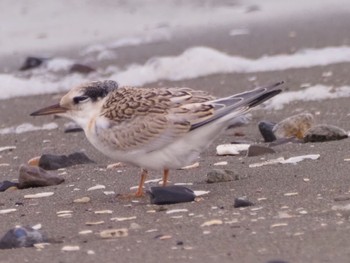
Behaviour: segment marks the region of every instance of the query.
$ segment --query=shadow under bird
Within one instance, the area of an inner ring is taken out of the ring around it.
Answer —
[[[163,170],[163,186],[167,184],[169,169],[177,169],[192,163],[207,146],[228,128],[238,126],[244,122],[246,113],[252,108],[271,98],[281,92],[280,86],[284,82],[279,82],[272,85],[237,94],[222,98],[215,98],[206,92],[187,88],[163,88],[119,87],[115,81],[107,80],[105,81],[95,81],[82,84],[71,89],[67,94],[63,96],[58,104],[47,107],[31,113],[31,116],[54,114],[72,119],[82,127],[87,138],[94,147],[112,159],[130,164],[141,168],[141,177],[136,196],[143,196],[143,186],[149,170]]]

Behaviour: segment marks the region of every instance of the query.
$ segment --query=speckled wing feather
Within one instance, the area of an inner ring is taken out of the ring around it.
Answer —
[[[101,115],[111,121],[111,126],[106,129],[102,129],[98,132],[104,137],[113,138],[113,143],[117,149],[128,151],[141,149],[148,152],[158,149],[172,142],[185,134],[190,130],[192,123],[198,120],[203,120],[209,116],[213,115],[212,106],[203,104],[216,98],[202,91],[194,90],[187,88],[155,88],[157,89],[145,88],[121,87],[114,91],[104,104]],[[193,105],[187,108],[186,105]]]

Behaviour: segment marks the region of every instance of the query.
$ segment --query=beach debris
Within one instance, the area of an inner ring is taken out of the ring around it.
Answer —
[[[258,163],[250,164],[249,167],[252,168],[259,167],[267,165],[280,164],[295,164],[301,161],[309,159],[312,160],[316,160],[320,158],[320,154],[311,154],[307,155],[304,155],[292,157],[285,159],[284,157],[276,158],[278,159],[273,159]]]
[[[153,238],[155,239],[164,240],[170,239],[173,237],[170,235],[157,235]]]
[[[74,200],[73,199],[73,203],[86,203],[90,202],[91,198],[90,200],[90,197],[81,197],[83,198],[78,198]]]
[[[103,185],[97,184],[99,185],[96,185],[87,189],[87,191],[91,191],[96,190],[105,189],[105,186]]]
[[[234,199],[234,208],[238,208],[252,206],[254,205],[254,203],[248,200],[247,197],[239,197]]]
[[[68,122],[64,124],[64,133],[68,133],[79,132],[83,131],[83,130],[77,123],[73,122]]]
[[[58,125],[56,123],[52,122],[51,123],[47,123],[42,125],[43,126],[34,126],[33,124],[29,123],[24,123],[17,126],[14,126],[0,129],[0,134],[21,134],[27,132],[35,131],[40,130],[50,130],[57,129],[58,127]]]
[[[48,197],[54,195],[54,192],[41,192],[43,193],[29,194],[24,196],[25,199],[35,199],[39,198]]]
[[[278,223],[270,225],[270,228],[274,228],[279,227],[288,226],[288,223]]]
[[[339,140],[343,139],[348,138],[348,135],[346,131],[338,127],[332,125],[322,124],[321,125],[317,125],[312,127],[305,133],[304,138],[303,137],[304,142],[322,142],[326,141]]]
[[[85,222],[85,225],[89,226],[100,225],[106,223],[102,220],[98,221],[91,221]]]
[[[0,243],[0,249],[7,249],[25,247],[32,247],[34,244],[47,242],[47,238],[45,234],[39,230],[37,229],[33,229],[32,227],[28,226],[19,226],[12,229],[11,229],[1,238]]]
[[[185,166],[179,169],[182,170],[186,170],[193,169],[199,167],[199,162],[195,162],[195,163]]]
[[[201,227],[212,226],[219,225],[223,224],[223,221],[219,219],[215,219],[207,221],[202,224],[201,223]]]
[[[273,127],[273,131],[274,133],[277,138],[284,138],[295,137],[302,140],[307,130],[309,130],[314,124],[314,118],[312,114],[310,113],[299,113],[301,114],[294,115],[287,118],[278,123]]]
[[[98,210],[93,212],[96,214],[111,214],[114,212],[111,210]]]
[[[18,183],[13,182],[6,180],[2,182],[0,182],[0,192],[3,192],[7,190],[12,187],[18,187]]]
[[[86,156],[85,153],[80,152],[76,152],[66,156],[68,155],[62,155],[44,154],[40,157],[39,164],[40,167],[46,170],[54,170],[79,164],[94,163],[94,161],[93,161]]]
[[[276,140],[276,137],[273,131],[273,129],[276,124],[275,122],[264,121],[260,121],[262,122],[259,122],[258,127],[260,132],[263,137],[265,142],[271,142]]]
[[[81,231],[80,230],[78,234],[80,235],[84,235],[91,234],[94,232],[91,230],[82,230]]]
[[[137,218],[136,216],[131,216],[133,217],[115,217],[110,219],[111,221],[115,221],[119,222],[133,220]]]
[[[284,193],[284,196],[295,196],[299,194],[298,192],[287,192],[289,193]]]
[[[216,147],[216,151],[217,155],[239,155],[241,152],[246,151],[247,151],[250,145],[251,144],[221,144],[223,145],[219,145]]]
[[[224,166],[228,164],[228,162],[227,161],[223,161],[221,162],[217,162],[212,165],[216,166]]]
[[[274,152],[276,151],[271,148],[263,146],[255,145],[250,145],[247,151],[247,155],[245,156],[249,157],[263,155],[267,154],[276,153]]]
[[[48,60],[48,58],[43,58],[31,56],[30,56],[28,57],[27,57],[22,65],[19,69],[21,71],[23,71],[36,68],[40,66],[44,61]]]
[[[151,204],[163,205],[164,204],[172,204],[184,202],[190,202],[194,201],[196,196],[192,190],[183,186],[168,186],[166,187],[151,187],[147,192],[150,196],[150,200]]]
[[[123,167],[127,166],[125,164],[121,162],[116,162],[118,163],[115,163],[107,165],[107,169],[114,169],[122,167]]]
[[[4,147],[0,147],[0,152],[8,151],[12,151],[12,150],[16,149],[16,146],[2,146]]]
[[[167,210],[166,213],[167,214],[179,213],[188,212],[188,209],[173,209],[171,210]]]
[[[79,251],[80,249],[80,247],[76,245],[77,246],[68,245],[67,246],[63,246],[61,249],[61,251],[68,252]]]
[[[235,171],[224,169],[213,169],[207,173],[206,180],[207,183],[215,183],[232,181],[241,179],[240,178],[240,177]]]
[[[11,213],[17,211],[17,209],[13,208],[9,208],[11,209],[4,209],[0,210],[0,216],[2,214],[6,214]]]
[[[193,191],[196,196],[197,197],[201,196],[206,195],[211,192],[209,191],[200,190],[197,190]]]
[[[89,66],[82,64],[78,63],[74,63],[69,69],[69,73],[75,73],[88,74],[92,72],[97,71],[95,69]]]
[[[101,238],[108,239],[114,238],[127,237],[128,235],[128,229],[126,228],[122,228],[118,229],[112,229],[102,230],[99,235],[100,235]]]
[[[20,167],[19,171],[18,188],[22,189],[26,188],[35,187],[41,187],[61,184],[65,180],[62,176],[51,173],[45,170],[40,167],[27,165],[23,163]]]

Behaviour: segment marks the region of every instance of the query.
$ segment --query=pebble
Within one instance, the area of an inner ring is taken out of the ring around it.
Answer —
[[[83,130],[77,123],[73,122],[69,122],[64,124],[64,133],[68,133],[79,132],[83,131]]]
[[[298,192],[292,192],[288,193],[284,193],[284,196],[294,196],[298,195]]]
[[[112,229],[102,230],[100,233],[100,237],[103,238],[108,239],[112,238],[127,237],[128,235],[128,229],[126,228],[122,228],[118,229]]]
[[[86,74],[96,71],[95,69],[89,66],[83,64],[77,63],[75,63],[70,67],[69,72],[70,73],[77,73]]]
[[[334,201],[345,201],[350,200],[350,196],[346,195],[340,195],[342,196],[338,196],[334,198]]]
[[[240,198],[235,198],[234,201],[234,208],[238,208],[243,207],[253,206],[254,204],[254,203],[250,201],[245,197],[238,197]]]
[[[238,155],[242,152],[245,151],[247,151],[250,145],[251,144],[222,144],[224,145],[219,145],[216,147],[216,151],[217,155]]]
[[[223,162],[219,162],[212,164],[215,166],[224,166],[228,164],[228,162],[226,161],[221,161]]]
[[[15,183],[10,181],[4,180],[6,181],[0,182],[0,192],[3,192],[7,190],[12,187],[17,187],[18,185],[18,183]]]
[[[0,214],[6,214],[11,213],[17,211],[17,209],[13,208],[9,208],[11,209],[4,209],[0,210]]]
[[[28,165],[33,166],[39,166],[40,156],[38,156],[31,158],[27,163]]]
[[[95,186],[88,188],[87,191],[90,191],[103,189],[107,188],[103,185],[95,185]]]
[[[299,113],[301,114],[294,115],[287,118],[283,120],[274,126],[273,131],[276,137],[279,138],[284,138],[295,137],[299,139],[303,139],[304,135],[308,129],[309,130],[314,124],[314,118],[312,114],[308,113]]]
[[[107,167],[107,169],[113,169],[122,167],[126,167],[124,166],[126,165],[120,162],[116,162],[118,163],[109,164]]]
[[[321,124],[323,125],[317,125],[311,128],[305,133],[304,138],[303,137],[304,142],[322,142],[326,141],[339,140],[343,139],[348,138],[348,135],[346,131],[338,127],[331,125]]]
[[[166,214],[170,214],[184,212],[188,212],[188,209],[171,209],[173,210],[168,210],[167,209]]]
[[[271,148],[257,145],[250,145],[247,151],[247,152],[246,156],[248,157],[264,155],[269,154],[275,153],[275,150]]]
[[[262,122],[259,122],[258,127],[260,132],[263,137],[265,142],[272,142],[276,140],[276,137],[273,131],[273,129],[276,124],[275,122],[264,121],[260,121]]]
[[[54,192],[44,192],[40,193],[34,194],[25,195],[24,198],[27,199],[34,199],[38,198],[47,197],[54,195]]]
[[[57,169],[71,166],[79,164],[82,164],[93,163],[93,161],[87,157],[84,153],[80,152],[75,152],[75,153],[68,155],[62,155],[44,154],[40,157],[39,164],[40,167],[47,170],[57,170]]]
[[[150,200],[151,204],[155,204],[159,205],[166,204],[171,204],[185,202],[190,202],[194,201],[196,196],[192,190],[183,186],[169,186],[165,187],[151,187],[147,192],[150,196]]]
[[[93,213],[98,214],[111,214],[114,212],[111,210],[98,210],[100,211],[96,211]]]
[[[120,222],[124,221],[133,220],[137,218],[136,216],[131,216],[133,217],[116,217],[109,219],[112,221],[116,221]]]
[[[210,171],[209,171],[206,176],[206,182],[209,183],[215,183],[232,181],[240,179],[238,174],[235,172],[231,170],[223,169],[214,169]]]
[[[105,222],[101,220],[101,221],[90,222],[86,222],[85,225],[89,226],[98,225],[104,224]]]
[[[90,198],[88,197],[84,197],[76,199],[72,202],[77,203],[86,203],[90,202]]]
[[[69,252],[74,251],[79,251],[80,249],[80,247],[78,246],[63,246],[61,249],[61,251]]]
[[[22,65],[19,69],[21,71],[23,71],[35,68],[40,66],[47,58],[32,57],[30,56],[28,57],[27,57]]]
[[[272,228],[280,227],[284,226],[288,226],[288,223],[275,223],[277,224],[273,224],[269,227]]]
[[[82,235],[91,234],[94,232],[91,230],[82,230],[81,232],[80,230],[78,234]]]
[[[18,188],[22,189],[26,188],[35,187],[40,187],[56,185],[60,184],[64,182],[64,178],[62,176],[51,173],[39,167],[22,164],[20,167],[19,171]]]
[[[187,170],[197,168],[199,167],[199,162],[195,162],[195,163],[185,166],[179,169],[182,170]]]
[[[33,227],[27,226],[20,226],[9,230],[1,239],[0,242],[0,249],[6,249],[24,247],[32,247],[34,244],[39,243],[43,243],[47,241],[46,235],[44,234],[40,231],[32,228]]]
[[[218,219],[212,219],[214,220],[210,220],[205,222],[201,225],[201,227],[212,226],[219,225],[223,224],[223,221]]]

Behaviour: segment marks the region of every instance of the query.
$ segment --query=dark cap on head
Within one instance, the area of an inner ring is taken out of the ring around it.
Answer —
[[[118,88],[118,84],[116,81],[110,80],[106,80],[104,81],[96,81],[88,83],[85,87],[84,96],[90,97],[92,101],[96,101],[98,98],[102,98],[106,96],[107,96],[108,93]]]

